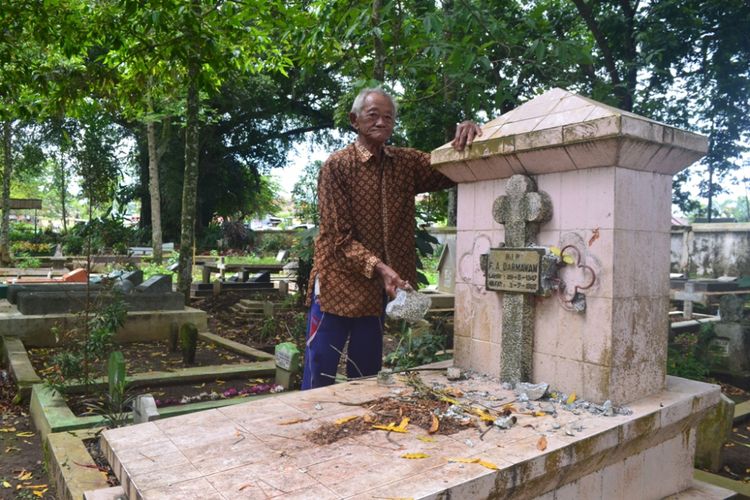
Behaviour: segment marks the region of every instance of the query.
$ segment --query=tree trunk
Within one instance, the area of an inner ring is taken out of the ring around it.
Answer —
[[[714,184],[713,179],[714,175],[714,169],[713,165],[709,162],[708,168],[709,178],[708,182],[707,205],[707,221],[710,223],[713,217],[713,208],[714,188]]]
[[[371,18],[373,27],[374,60],[373,77],[376,80],[380,82],[384,82],[385,76],[385,63],[386,57],[382,33],[380,30],[380,26],[382,18],[382,0],[373,0],[372,7],[372,14]]]
[[[2,123],[3,133],[3,156],[4,162],[3,173],[2,196],[2,221],[0,225],[0,265],[9,266],[11,262],[9,235],[10,183],[13,168],[11,147],[12,137],[12,127],[11,122],[6,120]]]
[[[149,170],[149,185],[151,216],[152,239],[153,251],[153,262],[157,264],[162,264],[162,232],[161,221],[160,198],[159,167],[158,169],[159,159],[157,154],[156,133],[156,127],[154,121],[148,121],[147,126],[148,158]]]
[[[195,62],[191,62],[188,71],[188,83],[186,109],[185,149],[185,166],[183,184],[179,262],[178,291],[184,294],[186,305],[189,301],[192,276],[192,254],[194,242],[199,154],[199,125],[198,121],[199,105],[198,84],[197,79],[199,71],[199,65]]]
[[[63,229],[63,233],[67,233],[68,229],[67,222],[67,212],[66,208],[67,190],[65,172],[64,155],[61,151],[60,156],[60,191],[62,218]]]

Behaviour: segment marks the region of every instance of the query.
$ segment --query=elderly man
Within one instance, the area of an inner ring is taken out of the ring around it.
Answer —
[[[397,108],[394,99],[378,87],[362,90],[354,101],[349,118],[358,135],[354,143],[330,156],[321,169],[318,181],[320,232],[315,244],[315,261],[311,272],[308,299],[310,303],[302,390],[334,384],[338,364],[347,339],[347,377],[352,378],[376,374],[381,368],[385,296],[394,296],[398,288],[407,289],[416,281],[416,254],[414,238],[415,195],[422,192],[441,190],[453,186],[452,181],[430,167],[430,155],[414,149],[385,146],[394,129]],[[460,151],[482,132],[472,121],[458,124],[453,147]]]

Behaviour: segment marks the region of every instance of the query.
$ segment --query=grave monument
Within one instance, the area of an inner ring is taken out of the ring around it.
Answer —
[[[692,477],[696,424],[719,401],[719,387],[666,376],[671,176],[706,153],[706,139],[555,88],[483,126],[483,135],[461,154],[446,145],[433,152],[433,165],[459,183],[456,261],[455,365],[465,370],[461,381],[433,371],[421,375],[427,387],[450,387],[455,397],[481,401],[481,413],[505,409],[514,415],[467,428],[451,435],[431,434],[395,421],[388,433],[373,431],[327,444],[312,444],[308,434],[322,425],[335,426],[367,415],[367,405],[383,397],[399,400],[409,389],[397,377],[387,386],[370,379],[305,391],[103,433],[103,449],[130,498],[252,498],[266,496],[289,498],[434,498],[655,499],[692,489],[720,499],[725,492],[694,485]],[[515,393],[501,382],[545,382],[564,398],[534,404],[527,393]]]

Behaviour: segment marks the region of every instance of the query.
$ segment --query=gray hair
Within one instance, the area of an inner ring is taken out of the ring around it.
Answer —
[[[369,94],[374,93],[379,94],[389,99],[392,105],[394,112],[394,118],[396,117],[398,109],[397,103],[394,98],[380,87],[375,87],[371,88],[365,88],[361,90],[355,99],[352,105],[351,112],[352,113],[358,116],[361,112],[366,98]]]

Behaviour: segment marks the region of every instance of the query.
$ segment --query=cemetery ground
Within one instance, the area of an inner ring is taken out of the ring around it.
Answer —
[[[14,403],[15,388],[3,366],[0,373],[0,481],[0,498],[29,499],[33,498],[52,499],[56,494],[49,478],[39,434],[33,427],[27,406]],[[305,322],[305,308],[297,305],[290,299],[284,301],[274,297],[275,293],[256,292],[250,297],[255,303],[274,298],[275,306],[273,317],[246,311],[237,306],[248,296],[227,292],[214,297],[193,299],[190,305],[207,312],[209,331],[218,335],[266,352],[273,352],[273,347],[280,342],[293,342],[303,349]],[[724,467],[719,474],[732,480],[750,482],[750,418],[734,424],[730,438],[724,445]],[[180,353],[171,353],[167,342],[139,343],[124,348],[128,365],[137,366],[140,371],[150,370],[161,371],[178,367],[181,363]],[[168,404],[175,404],[182,398],[213,391],[220,393],[267,382],[263,380],[242,381],[237,385],[230,380],[220,381],[216,383],[191,383],[153,388],[156,398]],[[196,364],[232,363],[241,359],[235,354],[203,344],[196,355]],[[393,360],[403,356],[403,337],[410,333],[398,332],[398,325],[390,324],[390,330],[386,336],[384,352],[387,359]],[[737,403],[750,400],[750,393],[729,384],[722,384],[722,391]],[[38,371],[43,371],[49,354],[43,348],[32,352]],[[101,474],[106,475],[106,461],[97,461],[102,467]],[[428,359],[436,353],[428,349],[423,355]],[[321,443],[336,436],[320,436]]]

